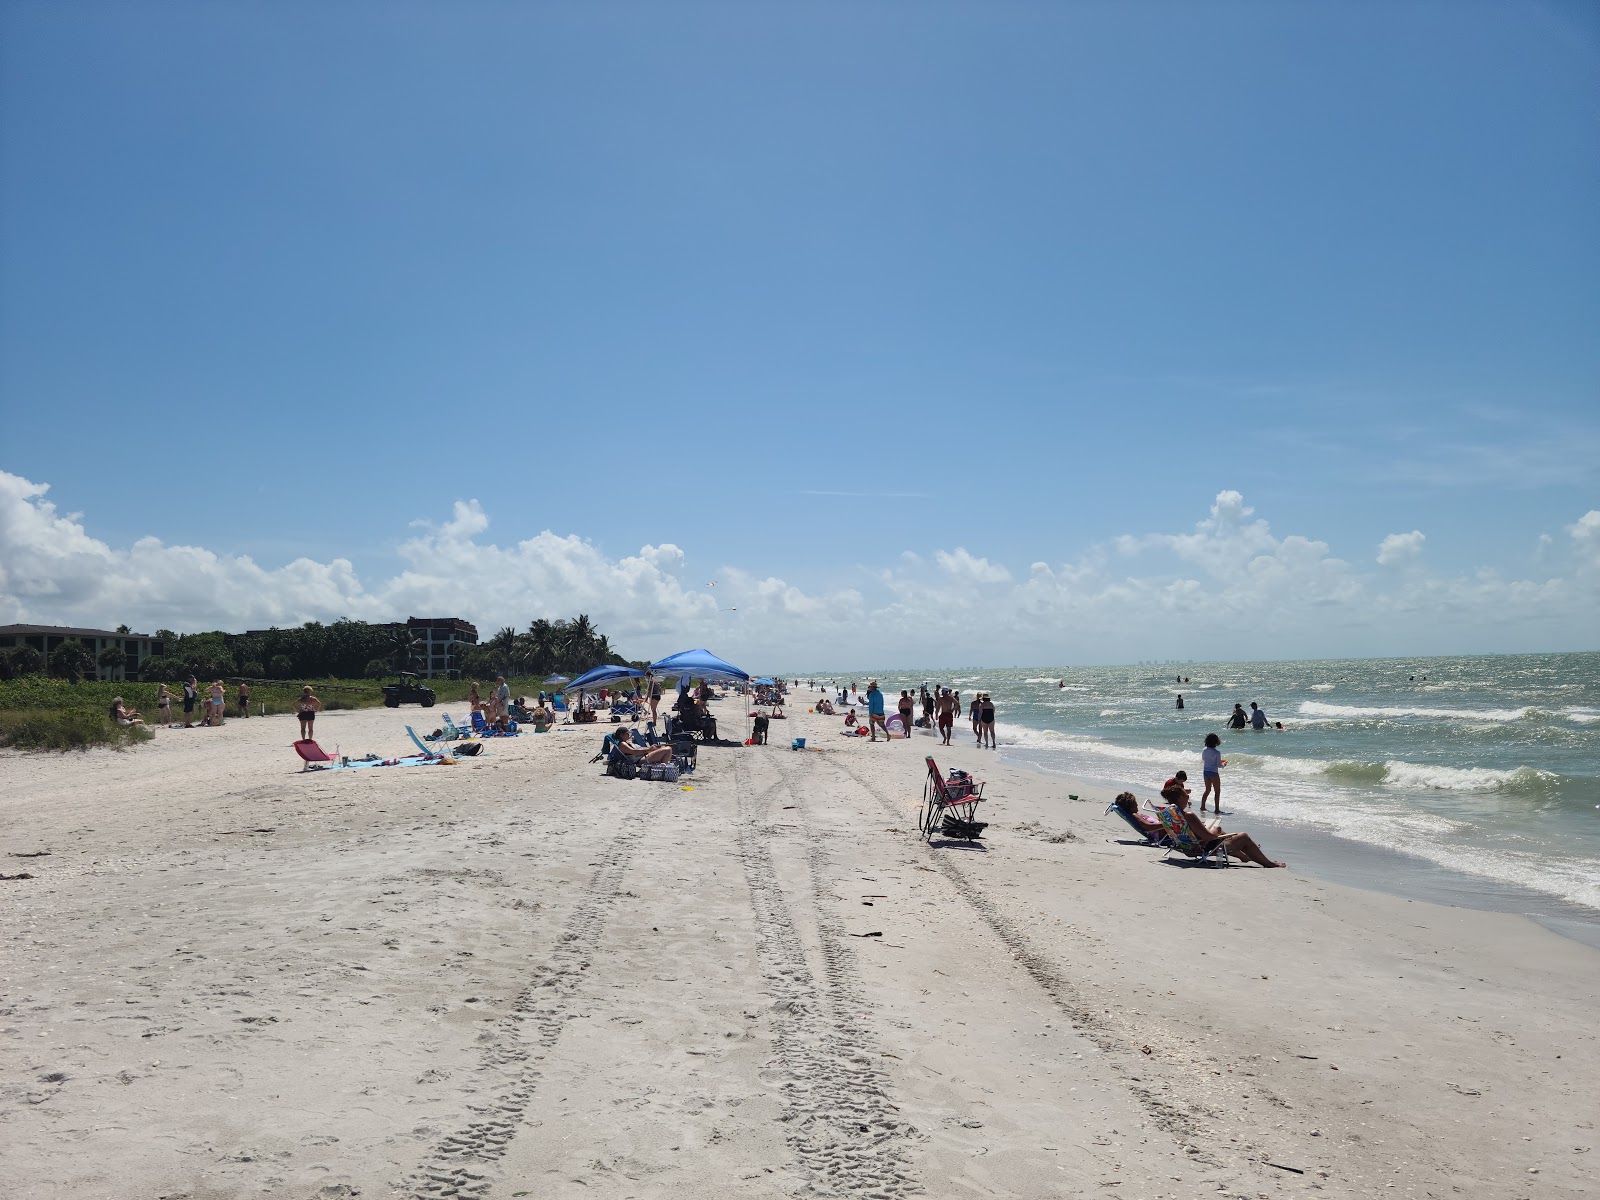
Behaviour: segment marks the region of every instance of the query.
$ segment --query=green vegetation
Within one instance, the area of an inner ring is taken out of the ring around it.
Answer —
[[[382,705],[381,681],[393,673],[418,667],[425,647],[408,627],[341,621],[235,637],[213,632],[182,636],[160,629],[166,655],[144,661],[141,681],[101,682],[95,679],[96,657],[82,642],[69,638],[46,657],[28,646],[0,651],[0,746],[64,750],[99,745],[127,746],[150,736],[140,727],[118,727],[107,715],[117,696],[153,725],[159,720],[158,686],[166,682],[173,697],[172,715],[182,721],[181,679],[195,673],[203,689],[217,678],[227,682],[230,715],[237,710],[237,679],[249,678],[251,714],[292,714],[303,683],[311,682],[326,711]],[[524,633],[505,626],[480,646],[459,647],[451,665],[463,678],[429,680],[440,705],[463,704],[474,679],[487,691],[497,675],[505,674],[514,695],[532,696],[545,687],[543,680],[555,672],[574,675],[600,664],[625,662],[584,613],[571,620],[532,620]],[[99,666],[124,666],[121,652],[109,649],[100,656]]]
[[[110,746],[120,749],[149,739],[153,734],[140,726],[117,726],[106,714],[80,709],[31,709],[13,710],[8,707],[0,710],[0,747],[34,750],[85,750],[93,746]]]

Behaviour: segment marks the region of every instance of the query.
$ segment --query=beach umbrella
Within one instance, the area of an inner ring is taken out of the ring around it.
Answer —
[[[558,685],[565,684],[570,682],[570,678],[560,675],[555,675],[546,679],[544,682],[551,685]]]
[[[706,680],[727,680],[748,682],[750,678],[748,673],[701,648],[679,652],[651,664],[650,671],[653,675],[675,677],[683,681],[693,677],[699,677]]]
[[[762,686],[776,686],[774,679],[763,677],[752,681],[755,685]]]
[[[571,690],[582,691],[602,687],[623,679],[643,677],[644,671],[621,665],[605,664],[594,668],[572,681],[567,681]]]

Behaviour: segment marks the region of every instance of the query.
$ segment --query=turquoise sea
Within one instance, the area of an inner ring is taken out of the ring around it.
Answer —
[[[1225,799],[1230,828],[1249,828],[1253,815],[1273,824],[1300,826],[1345,840],[1352,849],[1386,847],[1471,876],[1532,891],[1600,914],[1600,652],[1417,659],[1328,660],[1116,666],[827,673],[811,678],[845,682],[876,677],[890,699],[925,682],[956,687],[966,703],[979,690],[995,697],[1000,755],[1042,771],[1072,775],[1153,796],[1164,777],[1185,768],[1199,797],[1200,752],[1206,732],[1223,738]],[[1258,702],[1285,731],[1231,731],[1225,725],[1234,703]],[[956,745],[972,747],[972,739],[958,722]]]

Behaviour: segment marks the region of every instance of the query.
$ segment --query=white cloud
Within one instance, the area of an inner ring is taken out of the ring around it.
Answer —
[[[1425,541],[1425,536],[1421,531],[1414,530],[1408,533],[1397,533],[1386,536],[1379,545],[1376,562],[1385,566],[1396,565],[1413,560],[1420,555]]]
[[[81,518],[57,512],[44,486],[0,471],[0,620],[180,629],[245,628],[348,616],[378,621],[420,615],[463,615],[486,630],[585,611],[629,657],[647,658],[701,644],[759,670],[977,662],[1060,663],[1158,658],[1262,658],[1592,647],[1597,607],[1592,570],[1600,567],[1600,510],[1568,526],[1568,572],[1540,580],[1505,579],[1490,570],[1457,576],[1431,572],[1420,561],[1421,531],[1389,536],[1378,549],[1383,565],[1418,560],[1406,571],[1363,570],[1332,554],[1327,542],[1301,534],[1276,535],[1236,491],[1223,491],[1190,533],[1129,533],[1064,562],[1034,561],[1019,579],[1004,564],[960,547],[923,556],[909,551],[849,573],[856,586],[809,590],[803,582],[756,575],[736,565],[696,563],[690,550],[667,542],[614,558],[580,536],[550,532],[502,546],[490,539],[491,516],[474,500],[458,501],[444,522],[416,522],[400,550],[402,569],[387,578],[360,579],[350,561],[301,559],[276,567],[148,537],[117,548],[91,536]]]
[[[1576,522],[1566,528],[1581,559],[1590,565],[1600,566],[1600,510],[1590,510]]]
[[[959,580],[974,583],[1000,583],[1009,582],[1013,576],[1004,566],[992,563],[985,558],[973,556],[963,548],[957,547],[954,552],[937,551],[933,557],[943,571]]]

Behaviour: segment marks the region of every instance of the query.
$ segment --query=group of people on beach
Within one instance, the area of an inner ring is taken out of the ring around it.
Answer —
[[[1219,848],[1229,856],[1270,868],[1283,868],[1286,863],[1270,859],[1250,835],[1243,832],[1226,832],[1219,821],[1209,826],[1192,811],[1187,772],[1179,770],[1162,785],[1160,795],[1190,835],[1202,854]],[[1202,813],[1207,796],[1215,795],[1217,816],[1221,817],[1220,798],[1221,790],[1220,769],[1224,762],[1220,756],[1220,740],[1216,734],[1208,734],[1202,758],[1205,787],[1202,796]],[[1147,817],[1140,811],[1138,799],[1130,792],[1124,792],[1115,797],[1114,805],[1153,842],[1167,835],[1158,810],[1156,817]]]
[[[937,729],[942,745],[950,745],[957,714],[962,711],[960,693],[947,686],[930,686],[924,682],[918,696],[903,688],[896,703],[901,737],[909,737],[913,728]],[[837,691],[838,705],[864,704],[867,709],[868,725],[862,730],[854,707],[848,707],[844,722],[846,730],[861,730],[876,742],[881,729],[886,741],[891,738],[884,695],[875,679],[870,681],[863,697],[854,681]],[[980,692],[974,696],[966,711],[978,747],[996,748],[995,727],[996,708],[991,694]],[[818,701],[814,711],[828,715],[838,715],[831,700]]]
[[[175,720],[172,709],[175,701],[179,699],[164,682],[158,685],[156,697],[158,716],[155,724],[162,728],[220,727],[225,723],[228,698],[227,685],[220,679],[202,689],[195,675],[189,675],[181,684],[182,723]],[[311,739],[315,716],[322,706],[310,685],[304,685],[296,703],[302,739]],[[139,711],[127,705],[122,696],[116,696],[109,706],[109,718],[119,726],[142,726],[150,724]],[[241,679],[236,686],[236,717],[248,719],[251,690],[249,681]]]

